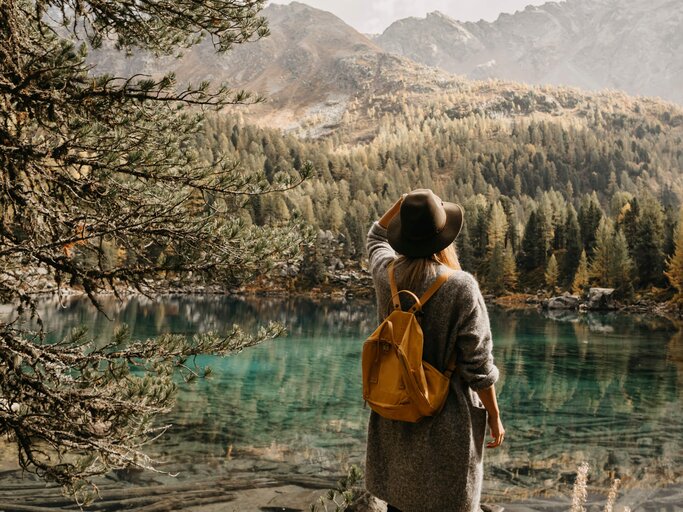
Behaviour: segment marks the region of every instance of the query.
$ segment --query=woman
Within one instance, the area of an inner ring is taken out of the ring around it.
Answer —
[[[391,295],[387,267],[394,259],[398,289],[409,289],[419,296],[439,274],[450,269],[456,270],[423,307],[424,360],[443,372],[454,354],[457,363],[445,406],[439,414],[412,424],[386,419],[372,411],[368,429],[366,472],[366,484],[368,491],[389,504],[389,511],[416,512],[479,512],[483,470],[483,452],[487,419],[493,439],[485,446],[492,448],[500,446],[504,437],[494,386],[499,374],[491,356],[492,342],[487,311],[475,277],[460,269],[453,244],[463,224],[463,210],[458,204],[442,202],[430,189],[418,189],[400,198],[368,232],[367,246],[380,317],[390,309]],[[401,298],[404,310],[409,307],[410,299]]]

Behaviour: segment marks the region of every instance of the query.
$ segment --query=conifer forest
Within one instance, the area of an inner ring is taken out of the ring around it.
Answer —
[[[211,117],[196,144],[207,162],[219,156],[237,160],[253,172],[262,170],[269,181],[279,173],[297,173],[307,161],[315,174],[292,191],[249,199],[242,213],[247,221],[261,226],[297,220],[318,231],[330,231],[339,242],[325,251],[315,244],[306,249],[300,276],[310,286],[323,281],[334,257],[360,266],[364,252],[365,234],[371,224],[405,191],[424,186],[464,206],[466,221],[457,244],[461,267],[475,274],[489,293],[584,291],[589,286],[614,287],[622,300],[633,297],[634,292],[672,287],[664,272],[674,253],[682,187],[679,170],[683,164],[683,112],[670,104],[630,100],[615,92],[589,96],[569,90],[559,97],[572,116],[524,115],[524,108],[534,114],[545,94],[535,90],[505,91],[505,84],[479,84],[479,88],[497,88],[510,98],[486,109],[468,103],[478,92],[443,95],[424,105],[407,104],[398,97],[389,99],[390,108],[357,107],[357,120],[350,116],[332,135],[316,141],[257,127],[231,117]],[[377,125],[371,141],[354,138],[359,125]]]

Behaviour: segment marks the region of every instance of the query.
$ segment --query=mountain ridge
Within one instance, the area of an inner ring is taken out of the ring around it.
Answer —
[[[512,116],[544,115],[586,115],[585,108],[578,114],[572,105],[610,102],[605,93],[584,92],[565,86],[530,86],[497,79],[490,82],[489,71],[497,67],[496,55],[479,66],[470,80],[383,49],[377,42],[356,31],[334,15],[298,2],[287,5],[270,4],[262,13],[269,19],[271,35],[256,42],[239,45],[226,54],[217,54],[207,41],[189,49],[180,59],[167,58],[157,59],[140,53],[128,59],[113,50],[96,52],[91,58],[97,65],[94,71],[121,74],[144,73],[154,75],[175,71],[179,84],[201,80],[226,81],[235,88],[246,89],[265,96],[267,101],[240,110],[249,121],[264,126],[292,130],[302,137],[316,138],[333,135],[353,139],[371,139],[377,131],[376,111],[395,112],[408,103],[425,105],[448,101],[455,102],[449,110],[458,116],[474,114]],[[425,17],[397,21],[394,25],[399,26],[417,21],[436,23],[448,28],[447,36],[452,36],[454,29],[465,50],[469,48],[471,60],[479,57],[473,43],[481,42],[481,32],[495,22],[461,23],[437,11]],[[561,9],[562,4],[550,3],[543,9],[529,7],[524,11],[546,17],[549,9]],[[516,15],[501,15],[498,19],[509,20]],[[433,37],[444,35],[432,30]],[[469,105],[466,109],[459,107],[460,103]],[[648,110],[649,100],[642,108]]]
[[[563,2],[548,2],[539,6],[529,6],[512,14],[501,14],[495,21],[461,22],[439,12],[429,13],[423,18],[406,18],[395,22],[373,41],[387,51],[408,57],[418,62],[476,79],[497,78],[537,84],[569,85],[593,90],[617,88],[633,95],[652,96],[683,103],[683,63],[676,53],[683,49],[683,3],[666,0],[587,1],[583,0],[567,0]]]

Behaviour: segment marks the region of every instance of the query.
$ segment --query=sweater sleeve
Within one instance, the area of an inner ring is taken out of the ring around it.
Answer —
[[[387,237],[387,230],[381,226],[378,222],[374,222],[367,235],[366,247],[369,260],[369,272],[374,275],[377,270],[386,267],[390,261],[395,259],[396,254],[392,247],[389,245]]]
[[[465,273],[467,277],[465,286],[460,298],[460,320],[456,330],[457,369],[464,380],[474,390],[483,389],[491,386],[498,380],[499,371],[494,362],[492,352],[492,337],[487,309],[479,287],[474,277]]]

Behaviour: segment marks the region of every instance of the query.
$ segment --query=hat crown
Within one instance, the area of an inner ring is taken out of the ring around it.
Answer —
[[[455,203],[444,202],[429,189],[417,189],[404,196],[401,205],[399,214],[393,217],[387,225],[387,239],[392,248],[399,254],[412,258],[426,258],[446,248],[455,240],[463,224],[463,211],[461,206]]]
[[[447,216],[442,202],[430,189],[417,189],[407,195],[402,202],[400,210],[401,226],[402,235],[407,239],[418,240],[429,238],[441,232],[446,224]]]

